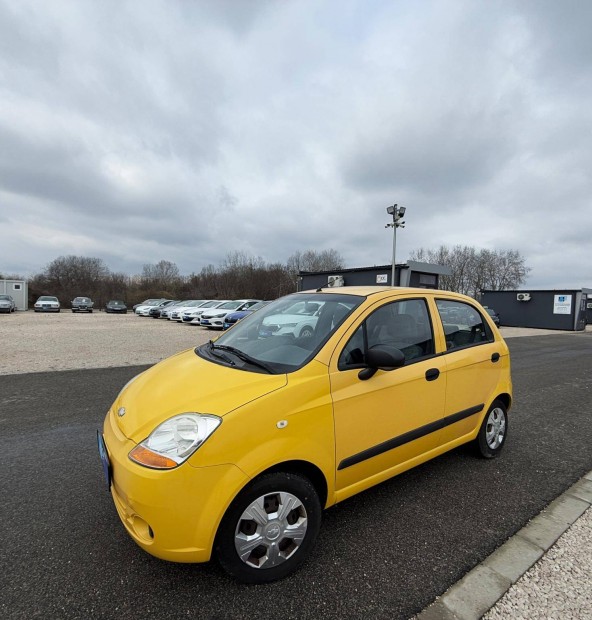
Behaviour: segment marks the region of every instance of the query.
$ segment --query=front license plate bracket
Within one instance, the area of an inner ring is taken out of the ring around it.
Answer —
[[[97,429],[97,437],[98,449],[101,462],[104,474],[107,487],[107,491],[111,491],[110,490],[112,479],[112,471],[106,446],[101,432]]]

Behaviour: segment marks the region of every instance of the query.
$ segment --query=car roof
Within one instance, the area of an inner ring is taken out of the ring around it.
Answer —
[[[316,294],[321,293],[350,295],[367,297],[376,296],[378,298],[390,296],[394,294],[423,296],[428,295],[442,295],[449,296],[468,301],[475,302],[474,299],[462,294],[445,290],[407,287],[373,286],[346,286],[342,287],[321,287],[317,289],[310,289],[293,294]]]

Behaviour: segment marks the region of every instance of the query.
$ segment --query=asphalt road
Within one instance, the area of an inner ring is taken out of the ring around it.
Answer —
[[[322,531],[311,559],[297,574],[281,582],[265,586],[245,586],[234,583],[215,565],[181,565],[158,561],[139,549],[123,530],[105,487],[96,448],[96,432],[112,399],[129,378],[145,367],[122,368],[0,376],[0,558],[2,565],[0,588],[0,617],[5,618],[243,618],[408,618],[423,608],[527,522],[574,481],[592,468],[592,332],[508,340],[512,354],[515,401],[510,416],[510,433],[503,455],[493,462],[476,459],[463,447],[357,496],[325,512]]]

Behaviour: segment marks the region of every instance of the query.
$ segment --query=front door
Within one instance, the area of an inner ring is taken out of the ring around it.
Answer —
[[[445,361],[442,356],[436,358],[432,324],[425,298],[418,298],[383,303],[368,312],[363,321],[348,334],[345,346],[338,347],[331,361],[330,374],[335,424],[336,452],[336,490],[339,500],[393,475],[407,463],[440,445],[441,423],[444,412],[446,385]],[[378,344],[386,344],[401,350],[405,355],[405,366],[389,371],[378,370],[370,379],[362,380],[358,375],[364,364],[365,351]]]

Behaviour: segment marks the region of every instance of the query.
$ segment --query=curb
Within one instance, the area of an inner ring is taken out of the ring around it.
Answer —
[[[507,591],[528,570],[540,559],[592,504],[592,470],[570,487],[506,542],[415,617],[414,620],[479,620]]]

